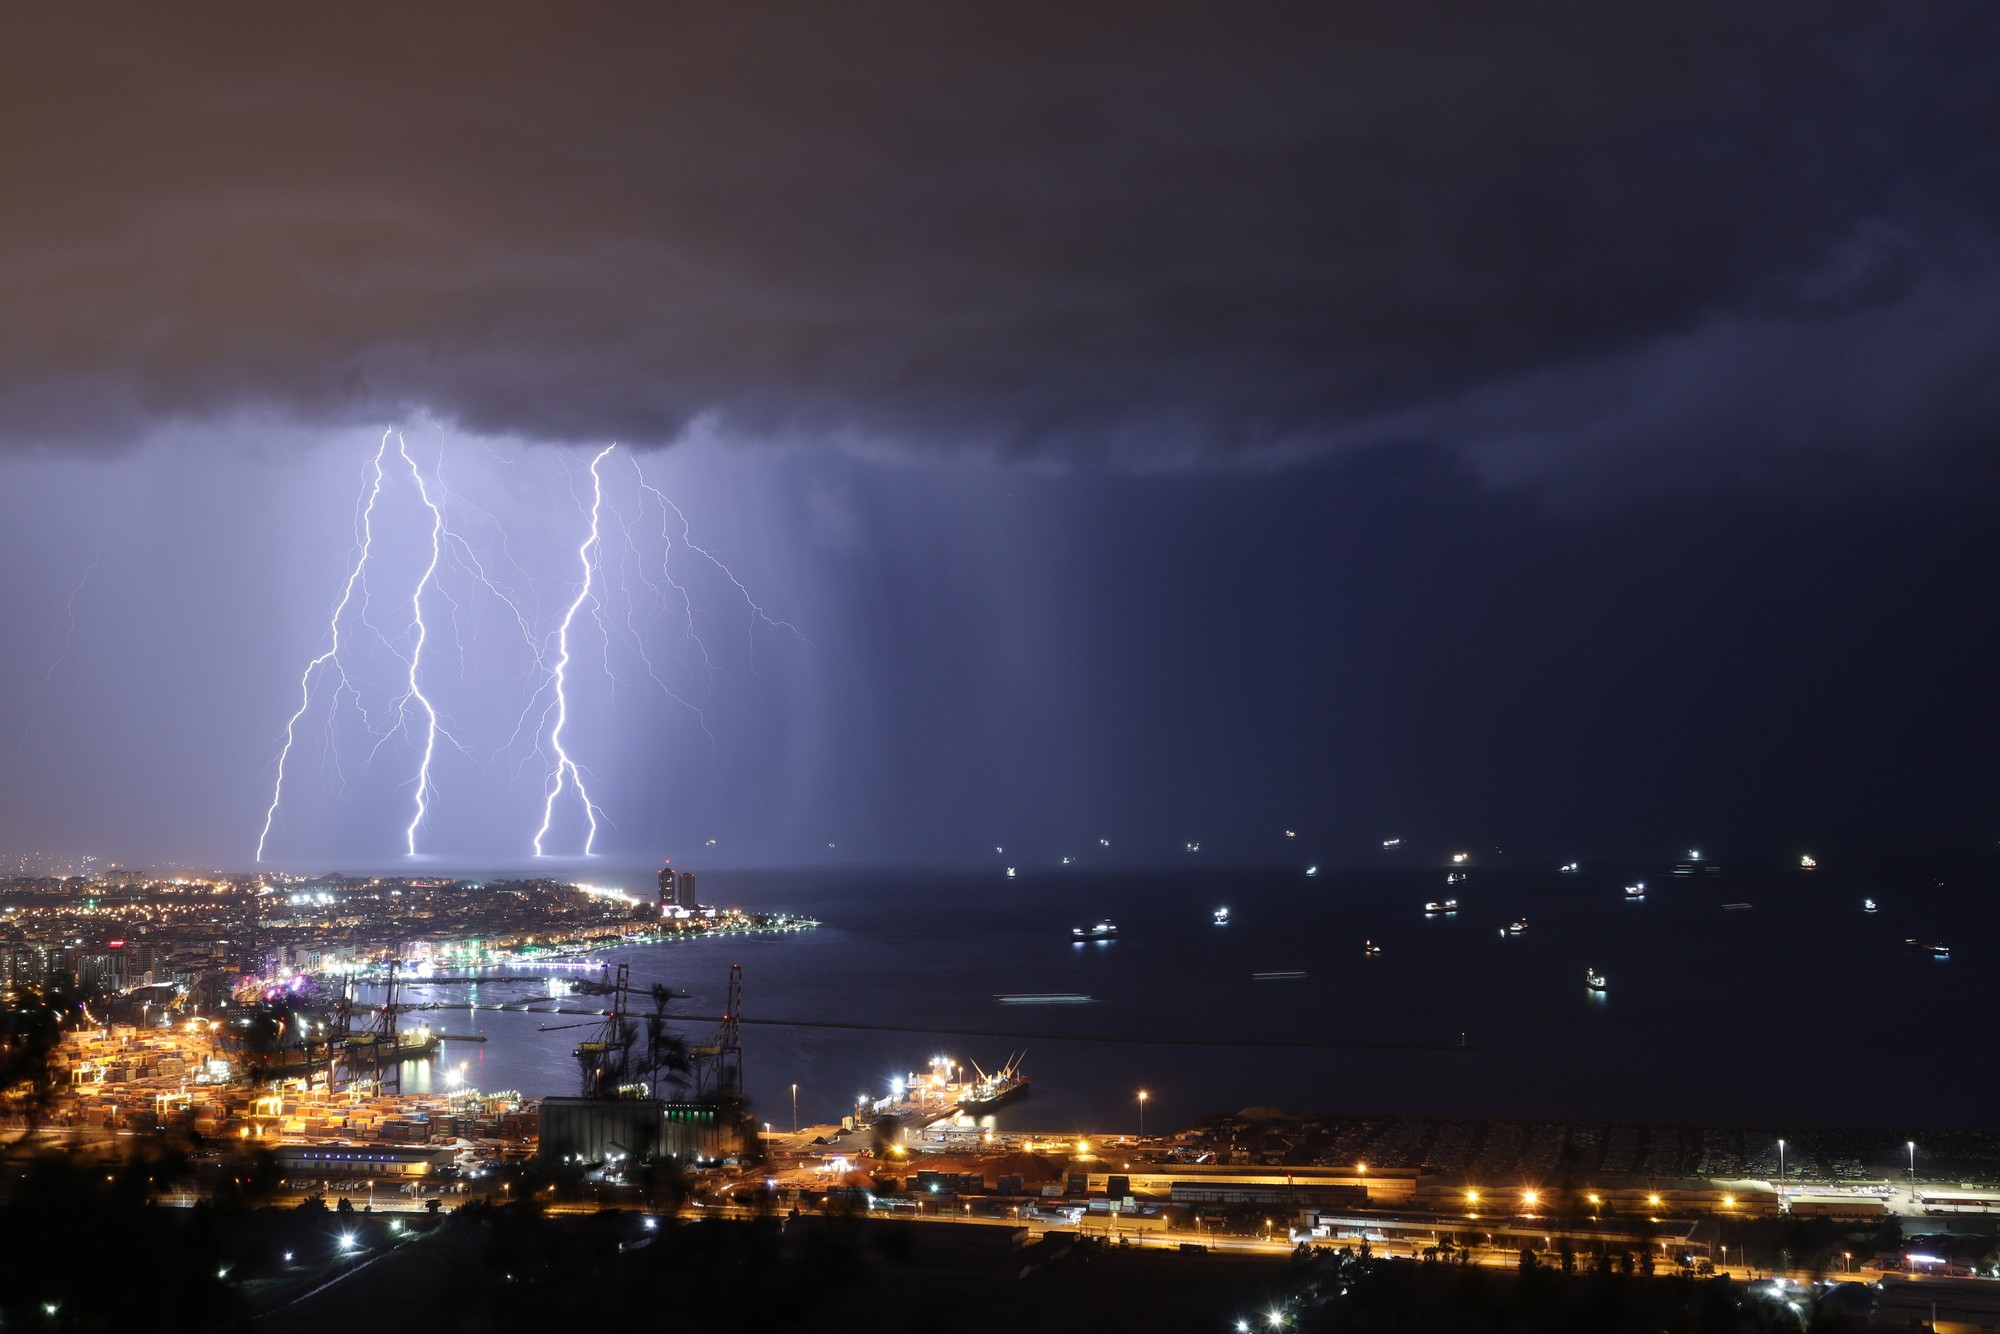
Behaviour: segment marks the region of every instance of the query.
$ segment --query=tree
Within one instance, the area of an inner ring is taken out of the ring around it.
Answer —
[[[656,983],[650,989],[654,1010],[647,1016],[645,1045],[639,1072],[648,1077],[653,1098],[659,1098],[662,1079],[672,1088],[683,1088],[693,1067],[683,1036],[666,1029],[666,1007],[673,996],[666,986]]]
[[[63,1025],[76,1006],[75,998],[62,988],[18,988],[11,1004],[0,1010],[0,1093],[16,1100],[31,1124],[37,1122],[55,1098],[53,1056],[61,1040]]]

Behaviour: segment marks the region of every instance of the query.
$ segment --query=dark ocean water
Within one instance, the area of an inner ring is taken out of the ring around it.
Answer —
[[[1302,1110],[1705,1120],[1781,1127],[1850,1123],[1969,1129],[1990,1124],[1990,1077],[1983,1049],[1997,952],[1993,869],[1728,866],[1720,878],[1675,879],[1668,864],[1586,865],[1577,874],[1475,863],[1467,883],[1447,889],[1442,865],[1303,875],[1301,868],[1120,873],[1060,870],[1033,874],[740,872],[703,875],[704,900],[813,915],[826,925],[802,934],[712,939],[615,951],[606,958],[630,963],[635,989],[661,982],[691,994],[676,1007],[689,1015],[720,1015],[730,963],[745,967],[744,1016],[912,1027],[911,1033],[744,1027],[746,1086],[758,1117],[785,1128],[796,1082],[801,1123],[831,1120],[939,1052],[991,1068],[1024,1048],[1032,1096],[1000,1113],[1002,1125],[1052,1131],[1136,1129],[1143,1088],[1148,1130],[1166,1129],[1207,1113],[1260,1105]],[[462,1061],[471,1085],[546,1095],[573,1091],[572,1047],[587,1031],[537,1032],[549,1016],[480,1011],[487,1044],[449,1044],[436,1072],[411,1072],[412,1089]],[[1073,945],[1070,930],[1106,916],[1120,926],[1115,944]],[[1001,1004],[1005,993],[1083,993],[1093,1003],[1053,1006]],[[649,886],[651,872],[593,869],[594,882]],[[1910,936],[1951,944],[1948,962],[1906,951]],[[1425,918],[1422,903],[1454,894],[1463,905],[1454,918]],[[1649,886],[1644,903],[1625,902],[1621,887],[1637,878]],[[1413,1050],[1272,1044],[1413,1043]],[[1304,970],[1302,980],[1252,981],[1252,972]],[[1588,966],[1609,976],[1605,996],[1584,987]],[[1500,928],[1522,916],[1529,931],[1506,939]],[[1217,927],[1210,912],[1226,904],[1233,920]],[[1019,1036],[953,1036],[948,1029]]]

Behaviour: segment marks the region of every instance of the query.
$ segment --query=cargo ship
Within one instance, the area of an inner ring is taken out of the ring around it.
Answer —
[[[989,1076],[974,1063],[974,1070],[979,1075],[977,1081],[965,1087],[959,1101],[960,1110],[977,1115],[991,1111],[1000,1106],[1024,1096],[1029,1092],[1030,1080],[1019,1072],[1022,1056],[1010,1056],[1006,1065]]]
[[[982,1114],[1028,1093],[1029,1081],[1020,1072],[1021,1057],[1013,1055],[1001,1069],[990,1076],[972,1064],[977,1079],[961,1080],[959,1061],[939,1054],[932,1059],[927,1069],[892,1081],[888,1097],[861,1100],[857,1107],[857,1121],[882,1127],[919,1129],[950,1120],[959,1113]]]
[[[1076,927],[1072,929],[1073,938],[1079,941],[1088,940],[1109,940],[1116,937],[1118,929],[1110,920],[1101,920],[1090,928]]]

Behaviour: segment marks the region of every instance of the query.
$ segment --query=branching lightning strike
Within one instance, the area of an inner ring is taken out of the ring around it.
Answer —
[[[285,723],[273,787],[255,849],[262,862],[276,829],[300,727],[329,676],[334,684],[327,724],[326,758],[339,770],[337,725],[343,701],[351,694],[375,756],[396,736],[408,737],[417,754],[410,816],[402,831],[405,851],[414,855],[435,803],[439,740],[467,753],[435,698],[434,628],[444,635],[447,653],[455,646],[461,679],[467,662],[462,603],[447,573],[484,588],[506,607],[527,651],[534,684],[512,734],[491,760],[529,742],[521,764],[544,764],[543,817],[531,840],[534,855],[544,857],[559,805],[572,788],[586,827],[581,852],[591,857],[607,816],[590,791],[591,775],[572,752],[573,667],[589,641],[576,639],[586,612],[598,638],[602,667],[615,691],[614,638],[620,655],[629,650],[667,699],[691,713],[714,745],[704,706],[671,685],[649,646],[648,626],[636,610],[632,573],[679,621],[684,664],[706,672],[711,690],[720,667],[697,630],[695,596],[674,570],[677,545],[699,555],[729,581],[750,611],[748,647],[752,672],[759,624],[787,631],[810,650],[810,642],[796,626],[770,616],[718,554],[693,542],[688,516],[633,463],[639,508],[628,519],[607,489],[603,463],[617,445],[606,446],[589,460],[588,527],[574,554],[581,573],[553,630],[495,579],[472,542],[450,522],[449,512],[463,506],[498,526],[500,555],[533,591],[535,580],[508,551],[505,526],[446,485],[442,456],[428,477],[397,430],[385,431],[364,472],[352,564],[332,609],[323,649],[308,660],[299,678],[299,704]],[[428,546],[410,589],[407,628],[389,635],[370,613],[371,563],[385,556],[377,548],[382,499],[393,482],[387,455],[392,440],[419,502],[428,513]],[[368,706],[363,668],[353,655],[356,624],[373,638],[368,648],[399,663],[400,690],[386,711]],[[653,572],[633,529],[649,502],[659,505],[659,567]],[[626,552],[614,571],[607,563],[606,519],[616,522]],[[447,603],[449,627],[435,626],[439,596]]]
[[[371,474],[359,522],[359,550],[330,618],[328,648],[309,661],[300,678],[301,704],[287,721],[272,794],[254,856],[261,863],[281,802],[287,763],[295,742],[297,723],[311,705],[313,680],[329,663],[344,685],[347,679],[340,663],[341,622],[370,557],[373,543],[373,514],[383,486],[383,462],[392,431],[385,431],[371,463]]]
[[[574,783],[588,827],[582,853],[591,856],[598,831],[599,809],[590,797],[582,772],[563,746],[562,735],[568,719],[567,670],[571,659],[570,631],[579,611],[593,599],[592,588],[601,553],[600,525],[603,506],[603,486],[598,464],[617,446],[607,445],[590,462],[593,495],[588,533],[577,552],[583,573],[578,590],[558,626],[556,656],[551,670],[554,718],[548,741],[556,756],[545,800],[543,820],[532,841],[535,856],[544,856],[543,843],[553,820],[555,804],[567,783]]]
[[[671,511],[681,529],[680,544],[700,555],[722,573],[737,590],[752,614],[749,641],[749,662],[753,671],[755,659],[755,627],[758,622],[790,632],[810,653],[813,644],[793,623],[771,617],[752,596],[747,588],[724,561],[710,550],[694,542],[691,535],[691,527],[683,511],[663,492],[646,481],[642,471],[639,477],[640,488],[655,497],[662,507],[663,525],[666,511]],[[688,627],[692,628],[692,607],[688,605]],[[685,600],[686,592],[675,582],[674,586]],[[701,644],[704,662],[709,661],[705,645]]]
[[[429,560],[411,595],[412,617],[416,635],[408,661],[407,693],[399,708],[413,698],[423,710],[426,722],[422,755],[415,782],[414,812],[405,832],[406,852],[415,855],[417,831],[426,817],[431,789],[431,769],[440,730],[437,711],[422,690],[420,680],[423,651],[428,638],[428,628],[422,616],[422,595],[434,578],[442,555],[445,526],[442,510],[431,498],[422,475],[399,433],[397,437],[398,450],[408,467],[422,502],[432,516]]]

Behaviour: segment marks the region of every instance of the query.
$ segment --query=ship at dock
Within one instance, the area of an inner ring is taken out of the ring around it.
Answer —
[[[1020,1071],[1022,1055],[1012,1055],[1002,1067],[990,1075],[971,1062],[964,1064],[941,1054],[933,1058],[927,1069],[892,1081],[889,1097],[864,1101],[857,1109],[857,1121],[881,1127],[918,1129],[963,1116],[980,1116],[1028,1094],[1030,1082]],[[973,1077],[963,1077],[968,1065]]]
[[[1023,1054],[1009,1057],[1006,1064],[989,1076],[973,1062],[973,1068],[978,1077],[975,1081],[962,1087],[958,1104],[961,1110],[974,1115],[982,1115],[1029,1093],[1030,1081],[1019,1071]]]

